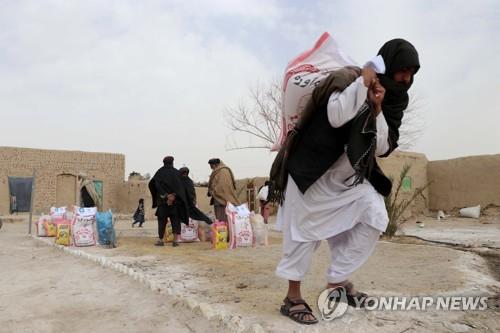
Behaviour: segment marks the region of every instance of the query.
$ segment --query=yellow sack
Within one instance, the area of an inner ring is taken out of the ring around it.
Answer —
[[[54,222],[50,221],[46,221],[42,224],[44,224],[45,233],[47,237],[55,237],[57,232],[56,225]]]
[[[70,246],[71,239],[70,234],[71,236],[70,229],[70,224],[58,224],[57,227],[57,233],[55,243],[58,244],[66,246]]]
[[[219,221],[212,224],[212,244],[214,249],[227,249],[228,247],[228,230],[227,223],[222,221]]]
[[[170,222],[167,224],[164,236],[164,242],[173,242],[174,240],[174,236],[172,227]]]

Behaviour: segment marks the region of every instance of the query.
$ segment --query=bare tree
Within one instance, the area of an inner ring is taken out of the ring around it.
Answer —
[[[264,149],[270,149],[279,139],[282,123],[281,117],[282,113],[282,85],[276,78],[267,85],[259,85],[250,90],[249,103],[241,103],[236,107],[230,107],[226,109],[225,114],[226,123],[233,133],[246,134],[249,140],[246,144],[239,143],[233,136],[231,141],[226,144],[228,150],[247,149],[257,148]],[[420,99],[411,95],[408,107],[405,112],[400,130],[399,148],[403,150],[408,150],[412,148],[417,140],[423,132],[424,125],[420,112],[423,106]]]
[[[257,139],[257,142],[251,141],[245,144],[237,144],[234,140],[228,147],[229,150],[240,149],[259,148],[270,149],[279,137],[281,126],[282,90],[281,85],[277,80],[273,80],[267,86],[259,85],[254,88],[250,89],[250,99],[248,103],[241,103],[236,107],[227,108],[225,112],[225,119],[228,126],[233,132],[246,134],[249,138]]]
[[[409,150],[414,147],[415,143],[419,139],[423,132],[424,127],[424,119],[422,116],[422,110],[424,109],[424,105],[421,99],[414,95],[410,95],[410,99],[409,104],[407,108],[404,112],[404,115],[400,129],[400,137],[398,141],[399,149],[404,150]]]

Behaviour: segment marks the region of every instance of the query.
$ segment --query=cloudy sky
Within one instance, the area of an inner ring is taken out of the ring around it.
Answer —
[[[262,150],[227,151],[231,141],[249,142],[247,137],[236,137],[228,130],[223,118],[224,110],[245,100],[249,87],[281,77],[286,63],[300,52],[310,48],[323,32],[329,31],[344,52],[360,63],[372,57],[386,40],[398,37],[410,40],[419,51],[422,67],[411,90],[420,103],[419,115],[424,131],[412,150],[425,153],[431,161],[468,155],[500,153],[500,108],[496,99],[500,92],[500,73],[498,61],[500,52],[500,2],[492,0],[462,1],[352,1],[305,1],[237,0],[177,1],[35,0],[0,0],[0,145],[56,149],[125,153],[127,171],[154,172],[161,164],[162,157],[167,154],[175,155],[177,166],[188,165],[195,180],[206,180],[210,172],[206,161],[212,157],[219,157],[232,167],[237,178],[266,175],[275,154]]]

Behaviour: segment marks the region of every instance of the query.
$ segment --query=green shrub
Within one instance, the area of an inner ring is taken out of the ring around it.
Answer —
[[[404,222],[402,218],[404,213],[415,200],[419,196],[426,199],[423,193],[430,184],[429,181],[425,186],[417,188],[411,194],[410,190],[410,198],[398,200],[402,190],[403,181],[407,176],[412,166],[405,164],[399,176],[398,182],[394,191],[388,196],[384,198],[389,218],[389,222],[384,235],[390,237],[394,236],[398,229],[400,224]],[[390,178],[393,183],[393,189],[394,187],[394,182],[391,176]]]

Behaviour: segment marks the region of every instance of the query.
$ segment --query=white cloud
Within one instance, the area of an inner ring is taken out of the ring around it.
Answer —
[[[442,1],[438,2],[424,1],[376,1],[325,2],[325,13],[331,13],[330,17],[322,17],[320,21],[325,23],[325,30],[330,30],[337,38],[348,53],[361,62],[375,54],[383,42],[392,38],[401,37],[410,40],[418,49],[422,67],[415,79],[411,92],[419,97],[425,106],[422,115],[426,128],[414,149],[426,153],[430,159],[441,159],[475,154],[492,153],[499,153],[500,147],[494,143],[500,142],[500,132],[493,130],[491,122],[485,123],[486,118],[500,120],[498,109],[491,100],[496,95],[499,88],[496,78],[500,72],[495,62],[500,50],[500,36],[497,32],[500,28],[500,5],[494,1]]]
[[[416,147],[433,159],[480,153],[497,153],[500,134],[494,127],[500,118],[494,99],[499,89],[496,56],[500,50],[499,24],[500,6],[494,1],[465,2],[395,1],[339,1],[295,2],[226,0],[206,1],[5,1],[0,3],[0,108],[5,118],[0,124],[3,145],[119,152],[127,154],[127,171],[154,172],[165,153],[173,154],[179,164],[186,163],[199,180],[209,175],[207,159],[214,156],[220,157],[233,167],[237,177],[265,175],[273,155],[262,151],[225,152],[226,140],[229,134],[222,117],[223,110],[247,95],[248,87],[280,74],[287,61],[303,50],[310,48],[323,31],[330,31],[347,53],[360,62],[374,55],[384,41],[396,37],[403,37],[413,42],[420,52],[422,66],[412,90],[424,100],[426,131]]]
[[[47,6],[35,8],[28,6],[18,9],[18,19],[11,22],[11,35],[1,40],[2,47],[9,48],[13,63],[20,63],[21,68],[3,70],[0,86],[5,93],[0,99],[2,110],[12,110],[8,115],[11,124],[3,122],[0,126],[6,138],[3,144],[42,147],[124,152],[127,156],[128,170],[151,171],[157,167],[164,154],[174,154],[179,162],[186,162],[201,179],[210,173],[206,162],[212,156],[224,156],[226,131],[221,116],[224,105],[245,93],[246,87],[256,79],[255,73],[266,73],[265,68],[255,56],[236,43],[217,36],[209,36],[186,30],[180,17],[150,8],[100,7],[95,5],[73,7]],[[19,135],[24,128],[30,135]],[[24,26],[23,21],[32,22]]]

